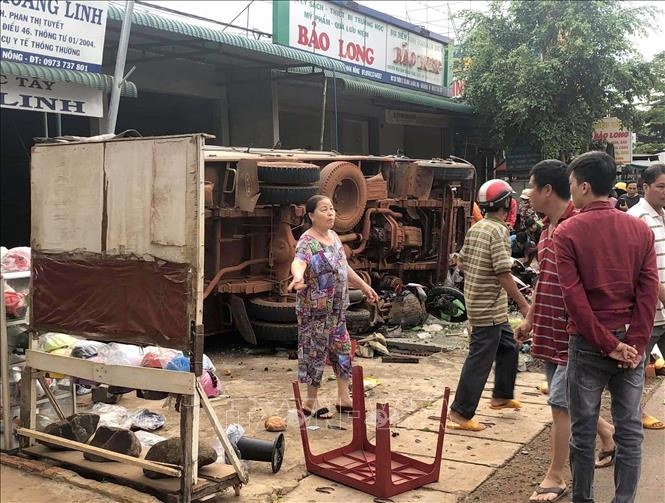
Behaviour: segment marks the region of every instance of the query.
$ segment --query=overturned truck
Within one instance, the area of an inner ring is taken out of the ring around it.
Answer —
[[[41,187],[37,194],[60,190],[61,215],[47,217],[44,225],[59,225],[60,218],[71,218],[65,215],[68,191],[74,198],[87,168],[101,172],[94,195],[79,195],[90,200],[90,215],[100,230],[91,274],[97,274],[106,264],[103,259],[169,262],[169,246],[177,246],[183,232],[198,232],[201,268],[191,274],[202,275],[200,292],[192,292],[203,306],[203,334],[210,336],[237,330],[249,343],[290,345],[298,339],[293,295],[286,291],[297,239],[303,231],[304,204],[313,194],[324,194],[333,201],[337,214],[334,230],[340,235],[350,265],[381,295],[378,304],[368,305],[358,291],[351,291],[347,320],[350,332],[362,332],[382,323],[418,324],[423,321],[427,304],[444,317],[462,319],[459,293],[444,285],[451,269],[451,257],[459,250],[468,229],[475,186],[475,168],[458,158],[422,160],[391,156],[344,155],[332,152],[221,147],[205,145],[206,135],[197,134],[168,137],[133,138],[41,145],[33,149],[33,163],[72,165],[72,180],[56,180],[59,186]],[[129,205],[143,208],[135,221],[115,219],[114,210]],[[168,304],[167,292],[145,309],[151,312],[159,309],[159,301]],[[178,213],[190,213],[197,208],[184,227]],[[153,312],[155,330],[160,330],[159,315]],[[90,332],[95,327],[79,327],[74,333]],[[32,253],[48,256],[51,251],[36,249]],[[108,303],[109,309],[119,309],[119,303]],[[86,217],[75,215],[84,226]]]

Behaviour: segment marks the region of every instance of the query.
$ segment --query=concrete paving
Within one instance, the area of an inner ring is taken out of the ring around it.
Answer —
[[[534,389],[543,377],[538,373],[518,373],[516,397],[524,402],[524,408],[518,411],[493,411],[488,406],[492,383],[491,378],[478,410],[478,419],[491,425],[485,432],[472,433],[447,429],[440,480],[436,483],[392,498],[396,502],[453,502],[470,493],[508,461],[539,433],[550,420],[546,398]],[[384,364],[378,359],[357,359],[355,363],[363,366],[365,375],[377,378],[381,384],[366,392],[366,408],[373,411],[377,402],[389,402],[391,409],[392,449],[401,453],[431,462],[434,451],[444,388],[450,386],[452,398],[464,357],[464,352],[455,351],[422,358],[419,364]],[[253,355],[241,352],[209,354],[215,363],[224,393],[228,398],[215,399],[212,404],[223,423],[239,423],[245,428],[247,436],[266,439],[274,438],[274,434],[264,431],[263,423],[267,416],[275,414],[293,419],[294,403],[291,388],[297,362],[288,359],[285,352],[274,355]],[[286,451],[281,472],[272,474],[269,463],[250,462],[250,481],[235,498],[231,490],[218,497],[217,501],[323,502],[327,501],[370,502],[374,497],[308,473],[305,469],[299,430],[292,422],[285,433]],[[308,433],[314,452],[323,452],[345,444],[351,437],[351,420],[338,414],[330,421],[308,419],[308,424],[321,427]],[[178,415],[171,408],[162,408],[162,402],[145,402],[130,395],[123,396],[119,404],[131,410],[147,407],[166,416],[168,424],[157,433],[166,437],[178,435]],[[333,408],[336,383],[327,370],[320,395],[321,403]],[[2,501],[13,501],[15,484],[5,482],[17,479],[10,469],[3,469]],[[201,417],[201,439],[219,448],[206,417]],[[122,499],[123,494],[133,490],[117,485],[117,493],[107,493],[105,501],[144,501],[139,499]],[[64,498],[49,499],[44,491],[46,499],[28,498],[21,501],[59,501]],[[89,491],[100,491],[99,482],[90,481]],[[78,485],[88,480],[70,472]],[[20,474],[34,479],[34,486],[43,483],[37,476]],[[328,429],[329,423],[341,426],[348,430]],[[373,437],[373,423],[368,421],[368,434]],[[329,494],[315,490],[323,487],[332,488]],[[661,442],[658,460],[662,463],[663,446]],[[67,477],[61,477],[59,484],[67,485]],[[10,463],[10,457],[3,455],[3,464]],[[664,432],[652,432],[661,438]],[[30,485],[21,478],[21,485]],[[655,402],[663,403],[662,397]]]

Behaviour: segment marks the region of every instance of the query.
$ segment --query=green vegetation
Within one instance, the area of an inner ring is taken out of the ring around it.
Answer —
[[[456,73],[465,83],[465,99],[480,114],[483,124],[488,124],[487,144],[497,150],[527,145],[544,156],[566,159],[589,148],[594,122],[607,115],[617,116],[627,128],[643,127],[646,134],[663,135],[663,94],[658,107],[651,106],[652,116],[640,111],[636,105],[653,99],[655,91],[662,90],[665,78],[662,72],[635,53],[629,37],[653,28],[654,9],[632,6],[630,2],[606,1],[514,1],[493,2],[488,13],[468,12],[464,14],[463,35],[459,48],[462,58],[457,61]]]

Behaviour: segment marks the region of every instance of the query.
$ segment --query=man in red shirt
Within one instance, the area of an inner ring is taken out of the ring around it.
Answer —
[[[607,198],[617,173],[613,158],[604,152],[595,151],[580,155],[571,162],[568,171],[573,203],[581,210],[578,216],[560,223],[553,235],[558,275],[567,314],[567,331],[570,335],[567,372],[569,413],[571,422],[570,461],[573,478],[573,502],[593,502],[594,458],[596,432],[602,393],[605,386],[610,390],[616,445],[614,503],[633,503],[640,473],[643,434],[640,402],[644,381],[644,352],[650,337],[657,300],[658,280],[653,234],[646,224],[612,208]]]
[[[556,259],[552,235],[560,223],[577,214],[574,205],[570,200],[570,191],[566,163],[551,159],[539,162],[530,170],[529,189],[531,208],[545,216],[538,246],[539,279],[535,289],[534,300],[524,321],[516,330],[517,340],[525,340],[532,334],[531,355],[543,361],[548,385],[548,401],[552,414],[551,443],[551,461],[546,475],[528,501],[559,501],[567,492],[565,469],[569,452],[570,422],[568,413],[566,369],[568,358],[568,344],[569,336],[566,330],[566,313],[556,267]],[[612,437],[613,427],[600,418],[598,430],[602,445],[601,451],[612,453],[614,448]]]

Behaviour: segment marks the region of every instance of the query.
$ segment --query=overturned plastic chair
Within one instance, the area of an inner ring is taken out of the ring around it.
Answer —
[[[390,428],[389,405],[377,403],[376,418],[376,445],[371,444],[367,438],[362,366],[355,366],[352,371],[353,383],[353,435],[350,444],[316,455],[311,453],[298,381],[293,383],[294,394],[298,413],[306,467],[309,472],[348,486],[380,498],[387,498],[438,481],[439,477],[450,390],[446,386],[443,399],[435,457],[433,463],[426,463],[398,453],[390,452]]]

